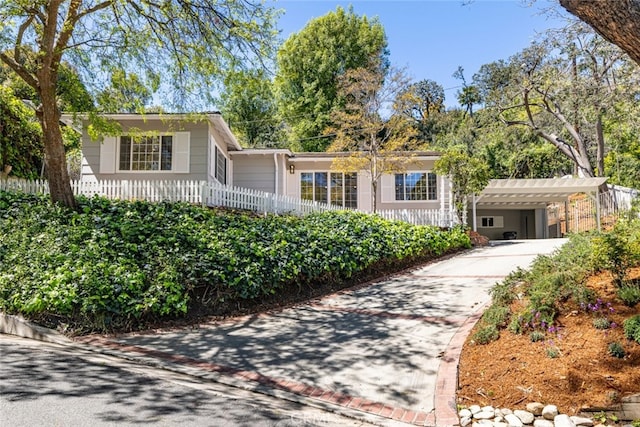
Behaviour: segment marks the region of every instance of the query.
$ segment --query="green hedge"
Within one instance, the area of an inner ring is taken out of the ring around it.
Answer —
[[[274,294],[292,284],[311,284],[320,281],[345,280],[376,265],[409,259],[440,255],[452,249],[470,246],[469,237],[461,230],[443,231],[437,228],[384,220],[376,216],[346,211],[307,215],[303,218],[271,215],[263,217],[203,208],[183,203],[160,203],[113,201],[102,198],[79,198],[80,212],[72,212],[51,204],[46,197],[0,192],[0,309],[34,318],[55,317],[86,325],[89,330],[108,330],[132,324],[144,318],[185,315],[195,297],[212,305],[242,299],[252,299]]]

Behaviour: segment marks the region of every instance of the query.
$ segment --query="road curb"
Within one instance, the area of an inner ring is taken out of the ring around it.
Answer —
[[[20,316],[6,314],[0,311],[0,333],[4,334],[11,335],[57,344],[69,344],[73,341],[62,334],[54,330],[34,324]]]

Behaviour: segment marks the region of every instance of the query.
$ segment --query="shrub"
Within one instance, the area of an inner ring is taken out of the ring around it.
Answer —
[[[593,325],[596,329],[603,330],[609,329],[611,325],[611,323],[608,318],[604,317],[598,317],[593,319]]]
[[[262,218],[245,212],[232,212],[208,209],[183,203],[111,201],[104,198],[79,198],[79,212],[73,212],[53,204],[45,197],[0,191],[0,309],[10,313],[23,314],[32,319],[55,318],[71,323],[83,331],[125,329],[157,318],[183,316],[194,303],[218,307],[220,303],[259,298],[276,294],[289,286],[312,286],[317,283],[334,283],[338,286],[358,274],[440,255],[454,248],[471,247],[469,238],[460,227],[447,231],[435,227],[417,226],[356,212],[331,212],[300,217],[268,215]]]
[[[559,348],[553,345],[548,345],[550,346],[545,347],[545,352],[546,356],[553,359],[559,357],[561,353]]]
[[[509,307],[500,305],[494,304],[487,309],[483,314],[482,319],[484,323],[490,325],[494,325],[497,327],[504,327],[509,317],[510,312]]]
[[[617,293],[618,297],[622,300],[624,304],[630,307],[634,306],[640,302],[640,286],[633,284],[625,284],[618,288]]]
[[[496,340],[499,338],[499,332],[497,327],[492,324],[487,325],[483,325],[478,331],[473,334],[473,340],[478,344],[484,345]]]
[[[541,331],[537,330],[536,331],[532,331],[529,336],[530,336],[531,343],[532,342],[539,342],[544,340],[545,338],[545,333]]]
[[[612,356],[618,358],[624,358],[626,354],[624,349],[622,345],[618,342],[611,342],[608,346],[608,353]]]
[[[623,323],[623,328],[626,338],[636,341],[638,343],[640,343],[640,315],[636,315],[627,319]]]

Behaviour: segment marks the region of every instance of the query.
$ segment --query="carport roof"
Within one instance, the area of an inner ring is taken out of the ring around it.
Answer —
[[[544,205],[549,203],[566,201],[570,195],[578,193],[597,194],[599,187],[607,181],[606,177],[596,178],[563,178],[541,179],[492,179],[487,186],[475,199],[477,206],[504,206],[523,207],[527,205]]]

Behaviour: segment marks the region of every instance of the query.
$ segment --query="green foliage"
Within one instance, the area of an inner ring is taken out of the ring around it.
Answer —
[[[492,305],[483,313],[482,320],[484,323],[494,325],[500,327],[504,327],[509,319],[510,311],[508,306]]]
[[[560,357],[561,353],[559,348],[553,345],[549,345],[545,347],[545,353],[548,358],[554,359]]]
[[[301,31],[290,36],[279,49],[277,56],[277,72],[275,82],[280,113],[292,129],[291,148],[297,151],[324,151],[331,142],[330,138],[318,138],[331,123],[334,111],[339,111],[345,102],[338,94],[337,82],[339,77],[349,70],[366,67],[372,59],[377,59],[384,67],[388,66],[387,40],[383,27],[378,20],[356,15],[351,8],[345,11],[341,6],[334,11],[310,21]]]
[[[630,307],[633,307],[639,303],[640,303],[640,286],[636,283],[627,283],[618,288],[617,293],[618,297],[622,300],[624,304]]]
[[[492,324],[487,324],[489,325],[484,325],[478,330],[474,334],[472,338],[475,343],[483,345],[487,344],[498,339],[499,337],[499,331],[497,327]]]
[[[595,329],[604,330],[611,328],[611,324],[610,320],[606,317],[597,317],[593,319],[592,323]]]
[[[544,332],[539,330],[533,330],[529,335],[531,342],[539,342],[544,340],[546,336]]]
[[[445,232],[437,228],[387,221],[375,216],[351,212],[335,212],[309,215],[303,218],[284,216],[257,217],[246,214],[227,214],[183,203],[160,203],[113,201],[101,198],[79,198],[79,212],[70,211],[48,203],[42,197],[0,192],[0,308],[8,313],[19,313],[34,319],[54,316],[83,331],[130,328],[155,318],[183,316],[192,304],[204,304],[213,307],[245,299],[253,299],[275,294],[292,285],[309,286],[322,282],[340,283],[369,269],[442,254],[454,248],[470,247],[469,237],[460,228]]]
[[[640,344],[640,315],[636,315],[632,317],[627,319],[623,323],[623,328],[626,338],[633,340]]]
[[[480,193],[488,183],[490,178],[488,166],[484,162],[477,158],[472,156],[460,149],[451,149],[443,154],[435,163],[434,170],[436,173],[449,176],[452,183],[452,189],[457,212],[462,213],[466,208],[466,201],[468,196]]]
[[[10,165],[12,169],[10,175],[21,178],[32,179],[39,177],[43,156],[42,133],[36,120],[34,111],[14,95],[10,88],[0,85],[0,173],[4,171],[6,165]]]
[[[608,346],[608,353],[612,356],[620,359],[625,357],[626,353],[623,346],[618,342],[611,342]]]
[[[633,221],[618,221],[611,232],[604,233],[599,241],[602,250],[606,255],[604,262],[606,267],[610,269],[614,276],[617,285],[622,286],[625,282],[627,273],[629,269],[640,264],[640,227],[637,219]]]
[[[272,83],[265,75],[263,70],[230,72],[225,79],[225,91],[221,97],[221,109],[226,120],[241,144],[245,147],[278,147],[283,145],[284,134],[281,129],[282,125],[279,119],[275,97],[275,91]]]

